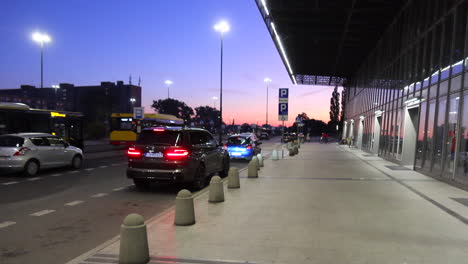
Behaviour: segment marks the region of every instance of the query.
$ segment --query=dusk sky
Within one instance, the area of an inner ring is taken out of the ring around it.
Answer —
[[[212,96],[219,96],[220,37],[212,25],[223,19],[230,23],[231,31],[225,35],[224,50],[224,121],[229,124],[234,116],[236,123],[246,122],[263,124],[265,120],[266,89],[263,80],[266,76],[272,79],[270,94],[269,120],[272,125],[280,124],[277,115],[278,109],[277,88],[282,87],[290,88],[289,126],[298,113],[305,112],[312,118],[328,121],[329,101],[333,87],[293,85],[258,10],[254,0],[141,0],[137,1],[121,0],[44,0],[38,1],[16,0],[4,0],[2,4],[2,15],[0,19],[0,31],[2,38],[0,53],[0,89],[17,88],[22,84],[40,85],[40,47],[30,38],[33,31],[47,32],[53,39],[45,48],[44,87],[60,83],[72,83],[76,85],[94,85],[104,81],[122,80],[127,84],[131,73],[135,85],[141,75],[143,105],[147,112],[154,112],[150,107],[152,100],[168,97],[164,81],[168,79],[172,80],[171,97],[185,102],[192,107],[203,105],[213,106]]]

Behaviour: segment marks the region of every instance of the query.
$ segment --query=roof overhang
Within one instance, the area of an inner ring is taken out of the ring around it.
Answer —
[[[265,23],[285,65],[293,84],[324,85],[342,85],[345,80],[351,78],[364,60],[371,52],[386,29],[407,0],[255,0]]]

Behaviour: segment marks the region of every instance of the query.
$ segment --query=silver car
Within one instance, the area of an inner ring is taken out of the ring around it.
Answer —
[[[16,134],[9,134],[0,136],[0,171],[22,172],[26,176],[35,176],[40,169],[69,166],[74,169],[80,168],[83,160],[83,153],[81,149],[70,145],[62,139],[51,134],[41,133],[20,133]]]

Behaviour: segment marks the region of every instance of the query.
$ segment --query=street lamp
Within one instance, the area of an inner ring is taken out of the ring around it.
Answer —
[[[267,91],[266,96],[266,125],[268,125],[268,95],[269,83],[273,82],[272,81],[271,79],[267,77],[267,78],[264,79],[264,81],[266,84],[266,93]]]
[[[170,84],[171,85],[174,83],[170,80],[166,80],[165,83],[167,85],[168,97],[167,96],[168,100],[170,98],[169,91]]]
[[[41,48],[41,88],[43,88],[43,55],[44,43],[49,43],[51,40],[50,36],[44,33],[36,32],[34,34],[33,32],[32,38],[35,42],[39,43]]]
[[[218,97],[214,96],[210,98],[213,100],[213,108],[216,108],[216,100],[218,100]]]
[[[132,110],[133,112],[134,104],[136,101],[136,99],[134,98],[130,98],[130,101],[132,105]]]
[[[223,121],[222,116],[222,94],[223,74],[223,41],[224,33],[229,32],[230,28],[229,24],[225,21],[222,21],[214,25],[214,29],[219,32],[220,32],[221,48],[220,65],[220,124],[219,139],[219,143],[223,142],[222,141],[222,125]]]

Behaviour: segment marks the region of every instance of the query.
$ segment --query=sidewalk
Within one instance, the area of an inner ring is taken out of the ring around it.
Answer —
[[[384,166],[396,166],[394,164],[363,152],[332,144],[305,143],[301,148],[299,155],[278,161],[266,160],[258,179],[247,179],[245,170],[241,174],[241,189],[225,189],[225,203],[208,204],[208,192],[202,192],[195,197],[196,224],[188,227],[173,226],[174,212],[173,208],[147,222],[151,263],[306,263],[335,264],[366,263],[413,264],[468,263],[468,207],[452,199],[468,199],[468,193],[410,170],[393,170]],[[119,244],[118,237],[74,260],[69,263],[117,263]]]

